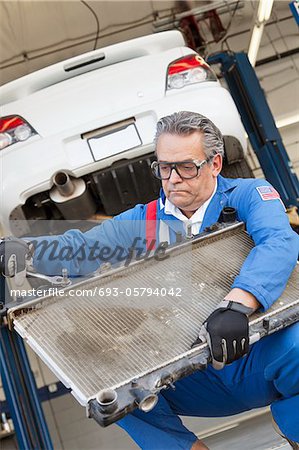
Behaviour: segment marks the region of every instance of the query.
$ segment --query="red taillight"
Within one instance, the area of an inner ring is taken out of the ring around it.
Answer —
[[[203,59],[198,55],[190,55],[185,57],[184,57],[174,62],[169,66],[168,71],[168,75],[172,75],[176,73],[179,73],[183,71],[192,69],[196,67],[203,66],[207,66],[207,65]]]
[[[24,120],[17,116],[7,116],[9,117],[1,118],[0,119],[0,131],[1,133],[9,130],[25,123]]]
[[[37,133],[35,131],[21,116],[6,116],[1,118],[0,119],[0,150],[1,150],[15,143],[25,141]]]
[[[192,54],[179,59],[175,61],[168,66],[167,81],[167,89],[178,89],[190,84],[202,82],[207,81],[217,81],[217,77],[206,62],[197,54]]]

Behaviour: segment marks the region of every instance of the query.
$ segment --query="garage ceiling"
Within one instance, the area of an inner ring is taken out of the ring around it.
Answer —
[[[1,84],[50,64],[87,51],[135,37],[152,33],[155,18],[167,17],[171,18],[179,2],[171,1],[75,1],[0,1],[0,66],[2,74]],[[208,20],[198,16],[201,33],[208,43],[207,53],[213,52],[221,48],[230,48],[235,51],[247,50],[250,38],[250,31],[254,23],[258,1],[242,0],[237,1],[229,0],[218,1],[193,1],[188,3],[198,11],[208,5],[223,5],[222,11],[230,9],[229,13],[220,14],[220,18],[225,29],[229,26],[225,40],[221,45],[215,43],[210,31]],[[298,28],[289,8],[287,0],[280,1],[275,0],[270,21],[265,31],[258,59],[263,59],[298,47]]]

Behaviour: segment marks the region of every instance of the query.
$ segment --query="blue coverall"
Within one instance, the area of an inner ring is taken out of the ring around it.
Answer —
[[[147,413],[136,410],[118,422],[130,435],[141,448],[154,450],[163,449],[190,449],[197,437],[184,427],[178,415],[209,417],[217,417],[230,415],[271,404],[272,414],[282,432],[291,439],[299,442],[299,322],[252,345],[248,354],[220,371],[216,371],[210,365],[204,373],[199,371],[177,382],[175,390],[167,390],[160,393],[159,401],[153,410]],[[239,275],[235,278],[232,287],[240,288],[253,294],[261,304],[261,308],[267,310],[279,297],[285,288],[288,279],[296,264],[299,252],[299,236],[291,230],[283,205],[279,199],[266,199],[258,188],[269,185],[266,181],[249,179],[228,179],[218,176],[218,185],[217,190],[205,213],[200,231],[216,222],[223,207],[228,206],[236,208],[239,220],[245,222],[247,231],[256,244],[243,264]],[[146,205],[137,205],[136,207],[84,233],[77,230],[71,230],[60,236],[46,237],[48,244],[55,241],[57,245],[56,252],[66,247],[79,248],[91,248],[96,240],[103,246],[121,246],[126,249],[130,248],[135,236],[145,237],[145,223]],[[41,255],[37,245],[34,258],[34,265],[37,271],[50,274],[61,274],[62,267],[67,267],[71,275],[76,276],[88,273],[97,269],[101,261],[74,257],[70,261],[48,258],[50,248]],[[183,224],[176,218],[165,213],[163,206],[166,197],[162,191],[157,214],[157,228],[161,221],[166,221],[170,229],[170,240],[174,241],[176,232],[183,231]],[[39,243],[44,238],[37,238]]]

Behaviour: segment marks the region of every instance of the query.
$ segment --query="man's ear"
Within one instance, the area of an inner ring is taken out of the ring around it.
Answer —
[[[223,159],[221,155],[220,154],[216,154],[213,159],[212,166],[212,173],[216,178],[220,172],[222,168]]]

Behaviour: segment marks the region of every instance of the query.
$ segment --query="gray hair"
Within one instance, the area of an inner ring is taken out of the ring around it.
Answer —
[[[204,137],[204,151],[207,158],[209,158],[217,154],[224,155],[224,144],[223,137],[220,131],[210,119],[198,113],[186,111],[180,111],[164,117],[159,120],[157,124],[156,133],[154,141],[156,147],[158,138],[163,134],[166,133],[177,135],[189,135],[197,131],[203,133]]]

